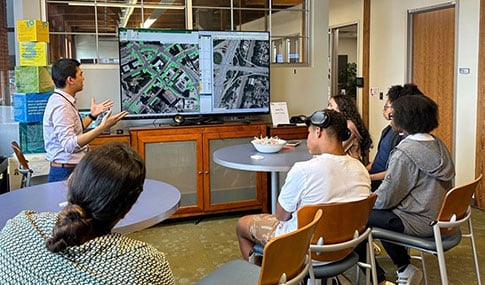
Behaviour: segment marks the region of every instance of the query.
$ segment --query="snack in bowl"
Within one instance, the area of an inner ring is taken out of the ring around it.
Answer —
[[[286,143],[286,141],[278,138],[279,137],[261,137],[259,138],[255,137],[251,142],[257,151],[263,153],[274,153],[279,152]]]

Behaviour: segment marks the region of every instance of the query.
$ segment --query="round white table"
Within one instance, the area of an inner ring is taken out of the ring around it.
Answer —
[[[179,206],[181,194],[175,187],[164,182],[149,179],[145,179],[144,189],[130,211],[126,215],[114,228],[112,231],[123,234],[138,231],[156,224],[166,219],[176,212]],[[0,195],[0,229],[3,228],[7,221],[15,216],[23,210],[33,210],[39,212],[58,212],[63,208],[66,203],[67,188],[66,181],[35,185],[6,193]]]
[[[277,198],[279,191],[279,172],[288,172],[295,162],[303,161],[311,159],[312,155],[308,151],[306,141],[302,141],[300,145],[296,147],[284,147],[280,152],[274,153],[261,153],[255,150],[254,146],[251,143],[231,146],[222,148],[217,150],[213,153],[213,158],[214,162],[226,167],[242,170],[255,171],[271,172],[271,201],[272,213],[275,213]]]

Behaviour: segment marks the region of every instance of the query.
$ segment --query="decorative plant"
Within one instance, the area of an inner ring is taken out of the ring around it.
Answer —
[[[356,81],[357,67],[356,63],[347,63],[345,67],[341,69],[338,75],[338,87],[339,93],[344,93],[355,98],[356,96]]]

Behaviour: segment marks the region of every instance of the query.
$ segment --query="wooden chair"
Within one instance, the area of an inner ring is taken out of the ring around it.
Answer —
[[[310,247],[314,263],[313,268],[314,274],[316,279],[327,279],[341,274],[356,265],[358,265],[366,270],[366,283],[370,284],[370,277],[372,276],[373,284],[377,284],[377,280],[371,230],[367,225],[369,215],[377,198],[377,194],[372,194],[365,198],[357,201],[332,203],[313,205],[304,205],[298,212],[298,222],[305,224],[313,216],[316,211],[321,210],[324,212],[324,218],[320,220],[315,230]],[[359,256],[354,250],[358,245],[366,241],[367,250],[366,263],[359,262]],[[315,261],[326,264],[316,265]]]
[[[205,277],[196,284],[200,285],[217,285],[221,284],[242,285],[257,284],[261,285],[288,284],[298,284],[308,275],[311,265],[309,247],[312,235],[318,222],[322,216],[322,211],[318,211],[309,222],[300,228],[294,231],[274,238],[269,241],[264,248],[264,253],[261,267],[244,260],[233,260],[225,264]]]
[[[20,147],[16,141],[11,141],[11,146],[16,156],[19,163],[18,171],[23,175],[22,179],[21,188],[30,186],[31,179],[33,172],[33,170],[29,167],[28,162],[23,153]]]
[[[420,257],[412,256],[421,260],[426,284],[428,284],[428,280],[424,258],[424,252],[430,253],[437,256],[441,279],[441,284],[448,284],[446,265],[444,253],[460,243],[462,237],[470,237],[472,253],[474,260],[476,275],[478,284],[481,284],[478,261],[471,219],[471,210],[470,203],[479,183],[483,176],[481,175],[473,181],[456,187],[448,191],[443,200],[439,214],[432,224],[434,236],[424,238],[409,235],[379,228],[372,228],[372,238],[400,245],[420,251]],[[460,229],[462,224],[468,225],[467,233],[462,233]]]

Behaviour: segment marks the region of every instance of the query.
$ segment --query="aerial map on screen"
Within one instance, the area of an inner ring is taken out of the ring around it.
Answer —
[[[243,32],[171,31],[136,29],[120,29],[120,46],[121,98],[122,110],[128,111],[130,115],[145,116],[159,115],[164,116],[172,116],[176,114],[188,114],[192,115],[238,113],[267,113],[269,109],[269,37],[268,33]]]

